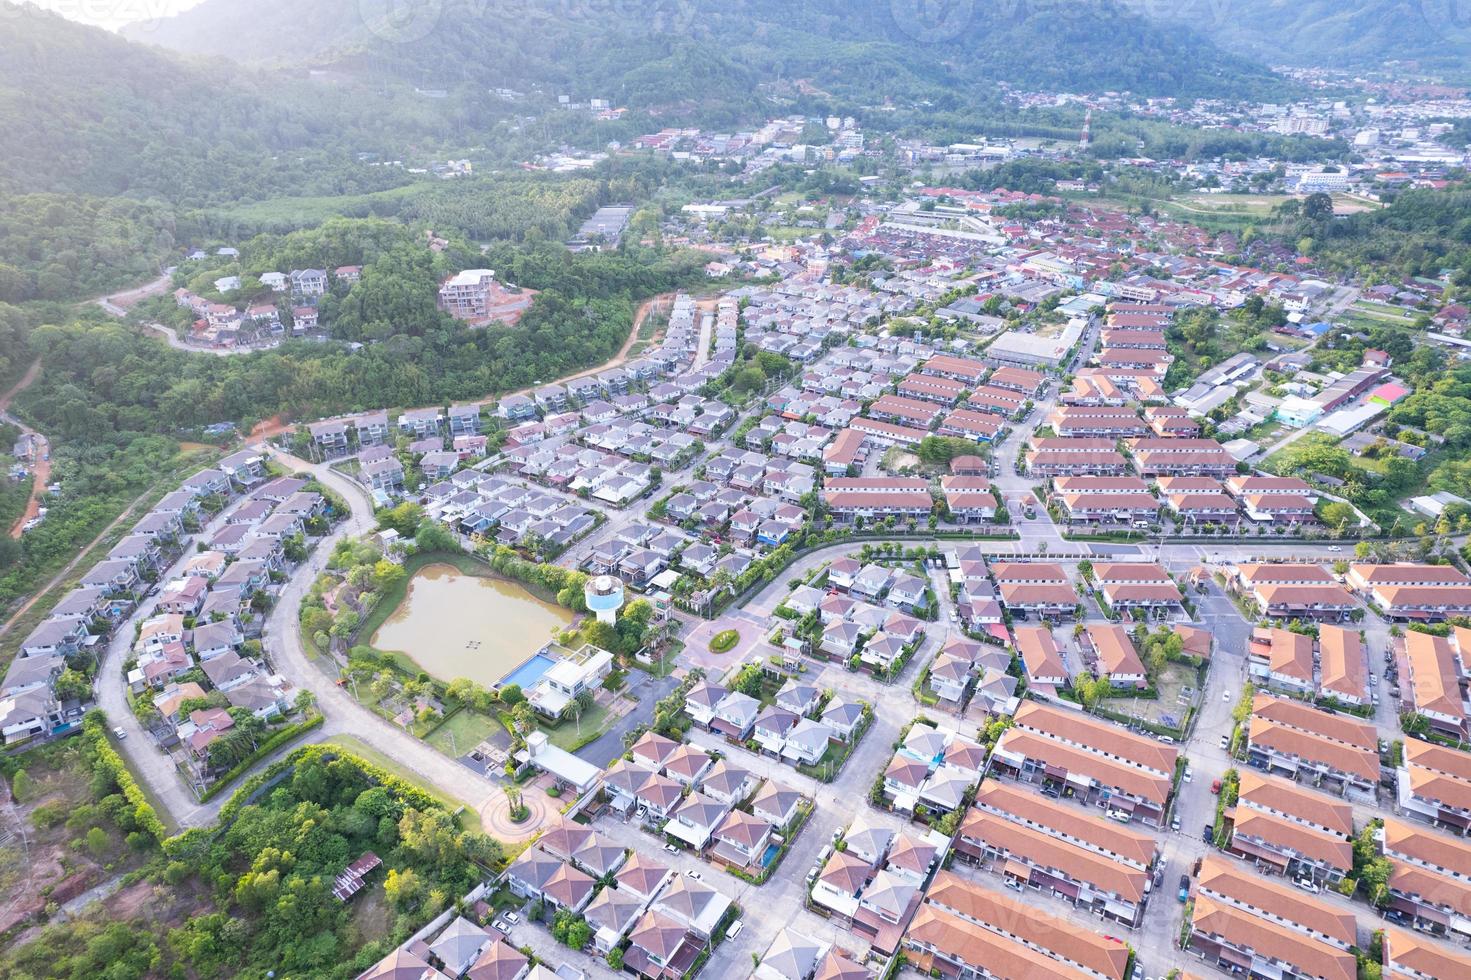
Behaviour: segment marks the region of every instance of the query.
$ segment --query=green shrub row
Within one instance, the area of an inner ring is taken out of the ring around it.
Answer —
[[[200,802],[206,802],[223,792],[231,783],[261,759],[267,757],[277,749],[304,734],[321,726],[324,720],[322,714],[316,714],[312,717],[279,730],[259,746],[255,752],[231,769],[205,790],[200,797]]]
[[[160,843],[164,842],[168,835],[164,824],[123,759],[108,740],[106,718],[102,710],[92,710],[84,718],[82,727],[83,735],[95,754],[94,768],[104,770],[117,786],[125,799],[133,806],[135,819],[139,828],[154,836]]]

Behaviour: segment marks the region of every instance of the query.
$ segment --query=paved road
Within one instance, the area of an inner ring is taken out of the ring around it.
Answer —
[[[716,316],[713,308],[708,309],[703,305],[699,305],[696,312],[700,324],[697,344],[691,369],[697,371],[710,360],[712,339]]]
[[[625,751],[622,737],[639,725],[652,723],[655,704],[666,696],[678,686],[678,681],[672,677],[656,678],[636,668],[629,671],[627,677],[631,692],[639,698],[638,707],[623,716],[606,732],[595,740],[576,752],[579,757],[597,766],[606,768]]]
[[[222,794],[209,803],[202,805],[177,771],[171,757],[158,748],[152,737],[135,716],[127,701],[127,683],[121,667],[130,654],[138,625],[154,613],[155,601],[149,598],[140,603],[131,615],[116,625],[98,666],[97,687],[98,704],[106,714],[110,728],[120,728],[126,735],[122,740],[113,739],[117,749],[127,758],[134,773],[147,784],[155,799],[163,806],[171,820],[182,829],[209,823],[230,794]],[[158,581],[165,582],[178,575],[196,552],[192,541],[185,545],[179,558],[161,572]],[[223,510],[202,528],[196,540],[204,541],[223,526],[229,515],[243,502],[242,498]]]
[[[315,692],[325,721],[317,739],[340,733],[350,734],[398,762],[444,795],[464,802],[480,811],[499,795],[499,787],[408,734],[360,704],[310,658],[302,644],[298,626],[300,606],[318,573],[324,568],[333,546],[343,538],[363,535],[375,527],[371,505],[359,485],[323,464],[311,464],[272,448],[268,450],[278,463],[298,473],[308,473],[347,500],[353,512],[317,549],[284,587],[266,622],[265,651],[275,670],[285,676],[293,686]]]

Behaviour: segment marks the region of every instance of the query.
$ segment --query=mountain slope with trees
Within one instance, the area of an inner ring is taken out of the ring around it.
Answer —
[[[1168,4],[1128,0],[1137,10],[1187,25],[1231,51],[1268,62],[1315,66],[1362,67],[1393,60],[1414,62],[1465,76],[1465,61],[1471,53],[1471,8],[1454,0],[1299,0],[1289,3],[1278,0],[1181,0]]]
[[[311,62],[361,76],[394,78],[429,87],[507,87],[587,98],[604,97],[637,110],[721,106],[727,113],[749,107],[755,82],[804,80],[813,87],[865,103],[915,97],[964,102],[980,98],[996,80],[1041,87],[1126,89],[1168,95],[1238,94],[1277,83],[1267,70],[1174,26],[1161,26],[1108,0],[1031,0],[1022,4],[928,5],[912,0],[855,3],[848,0],[654,0],[647,4],[557,8],[525,0],[456,0],[421,5],[402,20],[371,16],[377,5],[341,0],[314,3],[305,23],[285,37],[278,25],[295,21],[298,5],[288,0],[210,0],[178,16],[129,31],[126,36],[179,50],[270,64]]]

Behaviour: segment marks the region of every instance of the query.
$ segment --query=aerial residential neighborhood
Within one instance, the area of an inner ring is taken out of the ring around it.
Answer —
[[[0,89],[13,93],[0,179],[0,573],[0,976],[28,980],[589,980],[1201,979],[1446,980],[1471,976],[1471,85],[1461,18],[1435,4],[1012,4],[801,3],[373,6],[208,0],[137,10],[1,2]]]

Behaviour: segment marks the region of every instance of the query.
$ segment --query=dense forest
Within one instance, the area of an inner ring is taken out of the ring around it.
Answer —
[[[1291,4],[1273,0],[1234,0],[1229,6],[1214,0],[1179,0],[1166,4],[1126,0],[1151,16],[1168,18],[1204,34],[1227,49],[1274,63],[1350,67],[1372,66],[1391,60],[1410,60],[1426,66],[1464,73],[1466,57],[1471,53],[1471,23],[1458,3],[1409,0],[1300,0]]]
[[[1414,189],[1401,192],[1388,207],[1338,218],[1314,213],[1292,201],[1283,206],[1284,239],[1307,243],[1312,256],[1327,268],[1356,274],[1371,282],[1382,281],[1387,276],[1439,276],[1444,269],[1454,270],[1457,285],[1471,285],[1471,192],[1462,183],[1445,190]]]
[[[167,207],[117,198],[38,194],[9,197],[0,194],[0,303],[64,299],[96,295],[155,276],[175,246],[175,218]]]
[[[695,109],[712,125],[744,115],[759,104],[758,83],[796,81],[860,102],[930,99],[939,109],[990,97],[994,81],[1071,90],[1122,89],[1179,96],[1240,94],[1277,88],[1280,82],[1258,64],[1223,52],[1191,32],[1159,25],[1108,0],[1043,0],[1011,5],[929,5],[912,2],[855,4],[839,0],[661,0],[629,6],[553,7],[527,0],[434,4],[394,23],[362,16],[354,0],[315,3],[310,22],[332,27],[314,32],[321,41],[282,41],[274,25],[293,19],[298,6],[286,0],[210,1],[177,17],[130,32],[133,38],[174,48],[270,63],[305,62],[372,78],[387,77],[446,88],[506,86],[588,98],[602,97],[637,110],[657,110],[666,117]]]

